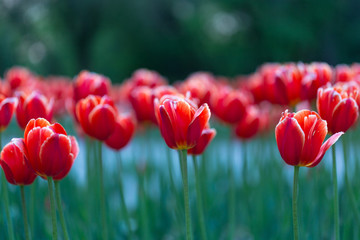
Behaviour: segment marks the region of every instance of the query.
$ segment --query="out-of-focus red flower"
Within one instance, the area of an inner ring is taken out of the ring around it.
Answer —
[[[120,116],[120,113],[119,115],[116,122],[115,129],[111,135],[105,140],[105,144],[111,148],[118,151],[127,145],[133,136],[135,131],[135,120],[130,115],[126,116]]]
[[[260,122],[261,124],[260,117],[260,113],[258,108],[254,105],[251,105],[246,108],[245,115],[245,117],[238,123],[237,123],[235,128],[235,132],[238,137],[242,139],[250,139],[256,135],[260,129]]]
[[[210,100],[211,94],[214,88],[215,80],[214,76],[212,74],[205,72],[197,72],[192,74],[185,80],[185,81],[180,84],[178,88],[181,93],[185,95],[188,92],[190,92],[192,98],[196,98],[199,99],[199,104],[201,105],[205,103],[209,104]]]
[[[27,185],[32,184],[37,176],[33,170],[27,164],[28,159],[27,152],[25,145],[24,140],[20,138],[13,138],[10,143],[5,146],[1,152],[1,156],[0,163],[3,170],[4,170],[5,176],[8,182],[15,185]]]
[[[109,92],[111,87],[111,83],[110,79],[100,74],[84,70],[79,73],[79,75],[75,77],[74,86],[74,98],[75,104],[80,100],[87,97],[87,96],[92,95],[100,96],[101,97],[105,95],[109,95]]]
[[[355,100],[339,87],[329,87],[325,89],[321,88],[318,90],[317,103],[317,109],[320,115],[323,119],[327,121],[328,128],[330,133],[345,132],[351,127],[355,124],[358,118],[359,112],[358,106]]]
[[[342,93],[342,96],[345,97],[350,97],[354,99],[359,107],[360,105],[360,86],[358,82],[354,81],[350,81],[348,82],[339,82],[333,86],[335,87],[333,88],[337,89],[338,92]]]
[[[331,67],[326,63],[318,63],[316,62],[305,66],[305,72],[303,77],[302,80],[301,99],[310,101],[314,99],[316,99],[317,94],[317,90],[321,87],[327,85],[325,84],[331,83],[333,76],[333,71]]]
[[[30,72],[27,68],[21,67],[12,67],[12,68],[8,70],[5,76],[5,80],[8,82],[11,89],[13,91],[27,85],[30,82],[35,78],[32,72]]]
[[[246,106],[252,102],[249,100],[249,96],[246,92],[239,90],[235,90],[227,86],[222,87],[218,88],[216,92],[214,92],[211,102],[212,110],[219,119],[224,122],[229,124],[233,124],[239,122],[245,116]]]
[[[134,88],[140,86],[147,86],[151,88],[153,88],[159,86],[165,85],[168,83],[167,82],[158,72],[149,70],[147,69],[137,69],[133,74],[130,80],[132,83],[134,87]]]
[[[157,120],[155,115],[154,104],[154,99],[156,98],[160,99],[163,95],[168,95],[179,94],[175,88],[168,86],[161,86],[153,88],[146,86],[142,86],[134,89],[131,93],[129,97],[130,102],[135,112],[138,121],[143,123],[146,122],[150,122],[157,125]]]
[[[36,119],[31,119],[25,129],[24,136],[24,140],[28,154],[28,163],[35,172],[38,175],[45,179],[52,176],[54,180],[60,180],[66,176],[69,172],[77,155],[79,150],[77,142],[75,138],[71,136],[68,136],[64,128],[59,123],[51,124],[45,119],[40,118]]]
[[[98,96],[90,95],[87,97],[79,101],[76,106],[76,116],[81,126],[85,133],[92,137],[102,141],[106,140],[113,132],[116,126],[117,110],[115,106],[113,101],[106,95],[102,97]]]
[[[352,80],[355,75],[351,67],[347,65],[343,64],[340,64],[335,67],[335,83],[342,82],[348,82]]]
[[[7,98],[4,96],[0,94],[0,132],[4,131],[7,127],[9,124],[11,120],[16,107],[17,103],[18,102],[16,98]]]
[[[170,148],[180,150],[193,148],[198,143],[202,133],[208,123],[211,114],[208,105],[204,103],[199,109],[192,101],[180,96],[170,95],[165,95],[159,100],[155,98],[155,103],[156,115],[161,134],[163,137],[166,143]]]
[[[307,110],[303,110],[296,113],[289,113],[285,111],[278,124],[275,129],[275,134],[278,147],[281,156],[286,163],[293,166],[300,166],[313,167],[319,164],[325,153],[338,139],[344,132],[339,132],[333,135],[323,144],[324,141],[327,134],[327,125],[326,121],[322,120],[317,113]]]
[[[65,77],[57,76],[50,76],[43,81],[39,81],[39,85],[38,89],[40,89],[41,93],[45,95],[49,99],[54,98],[54,104],[53,111],[55,116],[62,116],[68,113],[72,114],[73,112],[70,107],[72,103],[73,99],[73,85],[70,79]]]
[[[210,143],[212,141],[216,134],[216,130],[215,129],[205,128],[202,132],[197,144],[196,145],[195,147],[188,149],[188,154],[196,155],[200,155],[204,152],[206,148]]]
[[[49,121],[52,121],[53,116],[53,112],[54,100],[52,99],[48,100],[45,96],[34,90],[30,95],[26,95],[25,93],[21,92],[17,93],[18,97],[18,104],[16,110],[16,118],[19,126],[24,129],[29,121],[34,118],[44,118]]]

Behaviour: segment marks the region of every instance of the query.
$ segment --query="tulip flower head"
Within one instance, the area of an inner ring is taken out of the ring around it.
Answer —
[[[51,124],[45,119],[39,118],[37,119],[31,119],[25,129],[24,140],[28,154],[28,163],[37,174],[43,178],[51,177],[55,180],[61,180],[68,174],[79,151],[77,140],[72,136],[68,136],[64,128],[59,123]]]
[[[28,157],[26,147],[23,139],[19,138],[13,138],[10,143],[5,146],[1,152],[0,164],[3,170],[4,170],[5,176],[8,182],[15,185],[27,185],[32,184],[37,176],[33,170],[33,169],[29,167],[27,163]]]
[[[102,97],[98,96],[90,95],[87,97],[79,101],[76,106],[76,116],[81,126],[85,133],[92,137],[102,141],[106,140],[113,132],[116,126],[117,110],[115,106],[113,101],[106,95]]]
[[[161,134],[163,137],[166,143],[170,148],[179,150],[190,149],[197,145],[203,131],[208,123],[211,114],[208,105],[204,104],[197,108],[196,104],[186,98],[176,95],[165,95],[160,100],[156,99],[154,101],[157,119]]]
[[[76,104],[80,99],[81,99],[85,98],[90,95],[94,95],[102,97],[102,96],[107,95],[109,94],[111,83],[110,79],[100,74],[84,70],[79,73],[79,75],[75,77],[74,88],[74,100]]]
[[[17,103],[18,102],[16,98],[7,98],[4,96],[0,94],[0,132],[4,131],[6,129],[9,124],[11,120],[16,107]]]
[[[321,119],[319,115],[315,112],[307,110],[302,110],[296,113],[290,113],[286,110],[284,113],[275,129],[275,134],[278,147],[281,156],[286,163],[293,166],[300,166],[313,167],[319,164],[325,153],[338,139],[344,132],[340,132],[333,135],[324,143],[323,142],[327,134],[327,125],[326,121]]]
[[[7,82],[8,82],[10,87],[13,91],[22,87],[26,85],[31,81],[34,79],[34,75],[26,68],[22,67],[13,67],[7,71],[5,78]]]
[[[255,105],[251,105],[246,108],[246,110],[245,117],[236,125],[235,132],[238,137],[242,139],[250,139],[256,135],[260,129],[260,123],[261,123],[259,110]]]
[[[16,110],[16,118],[19,126],[24,130],[30,119],[43,118],[51,122],[53,117],[54,101],[52,98],[49,100],[43,95],[37,91],[33,91],[29,96],[24,93],[18,93],[18,104]]]
[[[328,127],[330,133],[345,132],[351,127],[355,124],[358,118],[359,112],[358,106],[354,98],[350,97],[346,91],[343,91],[341,87],[329,87],[325,89],[321,88],[318,90],[317,101],[317,109],[320,115],[323,119],[327,121]]]

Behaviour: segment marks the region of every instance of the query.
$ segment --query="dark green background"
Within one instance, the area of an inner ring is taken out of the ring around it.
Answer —
[[[135,69],[142,67],[157,70],[171,81],[184,78],[191,72],[202,70],[210,71],[218,75],[233,76],[252,72],[261,64],[268,61],[325,61],[332,64],[357,62],[360,54],[360,1],[292,0],[248,0],[244,1],[234,0],[213,1],[165,0],[102,1],[96,0],[50,0],[46,1],[34,0],[1,0],[0,5],[0,73],[14,65],[23,65],[40,74],[59,74],[73,76],[83,69],[87,69],[105,74],[111,78],[113,82],[118,82],[130,76]]]

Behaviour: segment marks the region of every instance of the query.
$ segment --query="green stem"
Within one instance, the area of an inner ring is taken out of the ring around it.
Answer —
[[[199,172],[195,155],[193,155],[193,162],[195,174],[196,188],[196,199],[199,219],[199,223],[200,227],[201,235],[202,240],[206,240],[207,239],[206,232],[206,228],[204,218],[203,203],[201,189],[200,183],[200,179]]]
[[[53,231],[53,240],[57,240],[57,230],[56,213],[56,209],[54,197],[53,182],[53,181],[52,177],[48,177],[48,188],[50,199],[50,203],[52,219]]]
[[[120,199],[123,211],[124,216],[125,218],[125,222],[127,226],[129,233],[128,239],[133,239],[132,229],[131,228],[130,219],[127,207],[124,196],[123,186],[122,179],[122,175],[123,174],[119,174],[119,181],[120,195]],[[117,160],[120,167],[118,170],[121,173],[122,167],[121,169],[121,164],[120,153],[118,153],[118,158]]]
[[[333,166],[332,170],[333,180],[334,201],[334,215],[335,233],[335,240],[339,240],[340,239],[339,224],[339,214],[338,195],[337,176],[336,157],[336,150],[334,145],[332,148],[332,154]]]
[[[102,238],[103,240],[107,240],[108,238],[108,230],[107,221],[106,210],[105,193],[104,188],[103,171],[102,152],[102,143],[103,142],[99,141],[99,165],[99,171],[100,195],[100,204],[102,220]]]
[[[358,225],[360,225],[360,214],[358,209],[356,205],[357,201],[356,201],[354,192],[352,187],[351,187],[348,175],[348,159],[346,146],[347,146],[346,142],[344,140],[342,141],[343,145],[344,159],[345,177],[345,182],[348,194],[349,195],[352,207],[355,214],[356,221],[358,222]]]
[[[59,213],[61,226],[62,228],[65,240],[69,240],[69,237],[67,228],[65,220],[63,211],[61,198],[60,189],[59,181],[54,181],[55,186],[56,202]]]
[[[11,219],[10,212],[9,203],[8,190],[5,177],[5,176],[4,172],[2,175],[2,184],[3,192],[4,198],[3,196],[4,201],[6,217],[8,229],[9,238],[10,240],[14,240],[14,234],[13,227]]]
[[[229,199],[228,197],[229,205],[228,211],[229,223],[229,240],[230,240],[234,239],[235,229],[235,205],[236,201],[235,182],[234,175],[231,162],[230,154],[229,153],[228,160],[228,166],[229,186]]]
[[[141,233],[142,235],[141,239],[146,240],[150,238],[150,236],[148,224],[148,217],[147,202],[147,198],[145,192],[145,172],[143,173],[139,173],[140,183],[139,189],[140,193],[140,209],[141,219],[142,229]]]
[[[298,219],[297,208],[298,190],[298,182],[299,166],[294,166],[294,170],[293,187],[293,200],[292,204],[293,216],[293,230],[294,240],[298,240],[299,238]]]
[[[34,223],[35,225],[34,218],[35,202],[36,186],[36,182],[34,182],[30,187],[31,192],[30,193],[30,205],[29,215],[30,225],[30,229],[33,233],[34,235],[35,231],[35,228]]]
[[[184,196],[185,214],[186,234],[186,240],[190,240],[192,239],[191,228],[191,219],[189,201],[189,192],[188,183],[187,164],[187,151],[186,149],[184,150],[179,150],[181,166],[182,170],[182,176],[183,186]]]
[[[22,204],[23,218],[24,224],[25,238],[26,240],[30,240],[31,239],[30,234],[27,218],[26,202],[25,198],[24,187],[23,185],[20,185],[21,195]]]

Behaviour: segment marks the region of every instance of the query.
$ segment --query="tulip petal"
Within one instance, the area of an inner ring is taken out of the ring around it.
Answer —
[[[159,125],[161,134],[163,137],[167,145],[171,148],[176,149],[177,146],[175,141],[174,132],[173,126],[168,113],[163,105],[160,105],[159,109],[160,117]]]
[[[309,165],[306,166],[309,167],[314,167],[318,165],[322,159],[326,152],[340,137],[340,136],[344,134],[344,132],[338,132],[330,137],[321,147],[319,152],[315,160]]]
[[[195,113],[195,115],[193,120],[190,124],[187,130],[187,144],[188,146],[192,146],[196,145],[200,137],[202,132],[209,120],[211,115],[210,110],[207,104],[205,102]]]
[[[42,175],[50,176],[54,177],[61,173],[61,172],[65,170],[72,166],[73,161],[73,156],[71,153],[71,142],[69,138],[65,135],[61,134],[54,134],[46,139],[42,145],[40,151],[40,160],[42,163],[42,167],[44,171]]]
[[[301,166],[305,166],[314,161],[318,154],[327,133],[327,125],[326,121],[322,119],[315,115],[310,115],[304,118],[304,125],[305,141],[304,146],[301,157],[301,160],[299,164]]]
[[[195,147],[188,149],[188,154],[199,155],[203,153],[208,145],[212,141],[216,134],[216,130],[214,129],[204,129]]]
[[[351,98],[348,98],[341,100],[337,106],[335,108],[333,112],[332,121],[332,128],[330,129],[332,133],[342,132],[346,132],[348,129],[354,125],[358,118],[359,112],[357,104],[355,100]]]
[[[73,136],[68,136],[71,142],[71,153],[73,154],[74,158],[74,159],[78,156],[79,150],[79,146],[77,141],[75,137]]]
[[[113,109],[110,105],[98,105],[93,109],[89,115],[89,120],[91,132],[89,133],[91,136],[96,138],[100,140],[105,140],[111,135],[115,128],[116,116],[116,114]]]
[[[295,118],[286,118],[277,124],[275,131],[275,135],[278,147],[280,154],[283,159],[287,164],[295,166],[299,164],[300,159],[302,152],[305,140],[305,135],[299,124]]]

